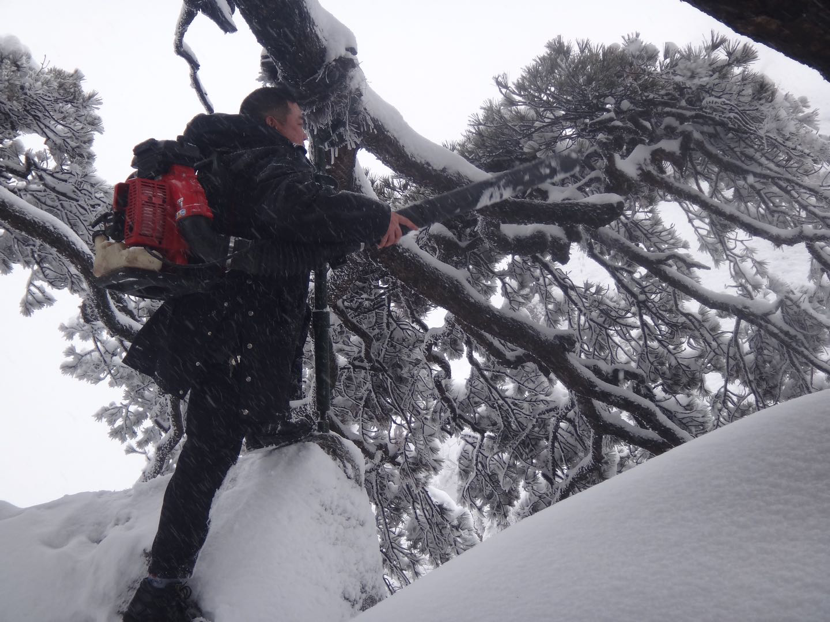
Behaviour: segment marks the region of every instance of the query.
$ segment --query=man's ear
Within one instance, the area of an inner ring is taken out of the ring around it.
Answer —
[[[269,127],[277,129],[278,125],[278,123],[277,119],[270,115],[266,117],[265,121],[266,123]]]

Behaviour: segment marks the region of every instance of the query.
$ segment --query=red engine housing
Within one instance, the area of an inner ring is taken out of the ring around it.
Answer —
[[[124,243],[128,246],[141,246],[155,249],[170,262],[181,265],[188,264],[188,245],[180,233],[176,223],[183,218],[198,215],[213,218],[206,196],[193,168],[181,165],[172,165],[167,173],[157,180],[134,178],[115,186],[113,208],[115,212],[125,212]]]

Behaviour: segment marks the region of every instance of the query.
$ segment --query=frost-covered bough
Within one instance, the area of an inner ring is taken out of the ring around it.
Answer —
[[[0,169],[2,187],[3,221],[9,226],[0,241],[4,271],[14,264],[21,264],[34,269],[21,307],[26,315],[52,301],[41,285],[47,282],[79,294],[86,292],[82,274],[91,275],[89,216],[108,203],[108,188],[93,175],[91,145],[94,134],[101,131],[101,123],[96,111],[101,102],[95,93],[85,93],[81,86],[82,74],[39,65],[34,62],[29,51],[15,37],[7,36],[0,39],[0,77],[2,89],[0,104]],[[36,241],[44,235],[51,235],[51,247],[60,246],[60,252],[54,252]],[[104,301],[95,301],[99,312],[110,314],[121,321]],[[27,149],[25,138],[37,137],[41,146],[38,150]],[[128,322],[122,333],[129,335],[131,329]],[[28,233],[36,238],[23,236]]]
[[[826,387],[827,356],[828,237],[830,187],[825,179],[830,145],[818,132],[807,101],[779,92],[768,79],[750,70],[755,50],[714,35],[703,46],[682,49],[668,43],[663,52],[633,37],[608,47],[554,40],[514,84],[498,78],[502,99],[486,104],[457,150],[486,170],[499,170],[536,154],[564,148],[578,150],[582,164],[580,192],[618,194],[626,206],[620,219],[601,227],[580,227],[573,237],[603,273],[581,282],[542,254],[508,257],[516,271],[497,276],[509,306],[528,310],[550,327],[572,329],[578,337],[578,350],[568,358],[591,368],[591,361],[623,391],[631,391],[658,408],[670,425],[662,431],[635,409],[573,389],[558,368],[551,369],[573,393],[582,418],[593,428],[594,438],[583,436],[581,454],[591,445],[595,466],[601,453],[596,435],[605,432],[624,442],[622,455],[639,461],[646,447],[630,435],[607,429],[606,409],[665,438],[672,427],[694,435],[783,400]],[[796,288],[768,276],[766,264],[755,257],[752,240],[788,247],[805,244],[813,260],[810,286]],[[674,224],[663,219],[666,202],[678,204],[700,250],[693,256]],[[727,293],[703,288],[697,273],[711,264],[729,266]],[[563,482],[572,481],[573,465],[557,462],[566,472]],[[585,398],[592,397],[598,412],[593,413]]]

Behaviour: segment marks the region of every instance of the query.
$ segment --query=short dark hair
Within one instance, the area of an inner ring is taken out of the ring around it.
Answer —
[[[284,121],[289,112],[289,102],[296,103],[296,99],[291,90],[285,87],[262,87],[251,92],[242,102],[240,108],[240,113],[254,118],[260,121],[264,121],[268,115],[276,116],[280,121]]]

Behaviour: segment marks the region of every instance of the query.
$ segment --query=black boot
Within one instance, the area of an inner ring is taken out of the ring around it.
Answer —
[[[190,600],[192,590],[181,581],[173,581],[162,587],[156,587],[146,577],[140,584],[123,617],[123,622],[190,622],[201,617],[201,612],[198,606]]]

